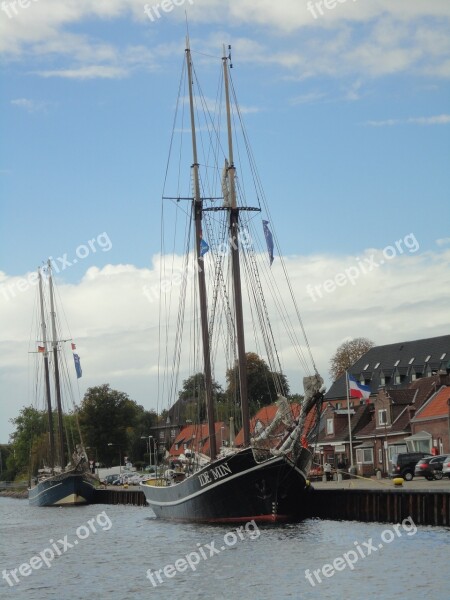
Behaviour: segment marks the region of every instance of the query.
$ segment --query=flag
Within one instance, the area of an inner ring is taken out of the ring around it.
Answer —
[[[71,344],[72,351],[73,350],[77,349],[76,348],[76,344],[72,343]]]
[[[38,346],[38,352],[45,352],[45,347],[43,346]]]
[[[200,244],[200,257],[203,257],[209,250],[209,246],[205,240],[201,239]]]
[[[273,252],[274,246],[272,233],[270,231],[268,227],[268,221],[264,220],[262,221],[263,225],[264,235],[265,235],[270,262],[270,267],[272,264],[274,259]]]
[[[73,354],[76,372],[77,374],[77,379],[82,377],[82,371],[80,362],[80,358],[78,354]]]
[[[370,397],[371,393],[371,388],[358,382],[353,376],[349,375],[348,374],[349,397],[366,399]]]

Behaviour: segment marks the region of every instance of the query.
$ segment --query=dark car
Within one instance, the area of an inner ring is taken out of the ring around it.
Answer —
[[[402,453],[393,456],[392,461],[391,477],[401,477],[408,481],[413,479],[415,472],[415,466],[421,458],[433,456],[429,453],[423,452],[408,452],[406,453]]]
[[[440,455],[436,456],[424,458],[419,460],[415,467],[415,476],[423,476],[430,481],[435,479],[437,480],[441,480],[443,476],[442,468],[447,455]]]

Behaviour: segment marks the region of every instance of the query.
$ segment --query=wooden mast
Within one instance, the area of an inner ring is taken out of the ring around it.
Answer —
[[[195,223],[196,243],[196,255],[199,292],[201,324],[204,365],[205,387],[208,424],[208,432],[210,447],[210,456],[212,461],[216,455],[216,442],[213,395],[212,388],[212,378],[210,352],[210,344],[208,326],[206,285],[204,269],[204,262],[201,252],[202,230],[202,219],[203,205],[200,193],[199,172],[199,167],[197,155],[196,132],[195,123],[193,93],[192,62],[188,36],[186,39],[186,55],[189,89],[190,113],[193,155],[193,163],[192,167],[193,171],[194,191],[193,210]]]
[[[65,467],[64,440],[64,436],[63,421],[59,372],[58,349],[58,344],[56,328],[56,316],[54,304],[54,289],[51,268],[51,264],[49,259],[48,263],[50,294],[50,309],[52,328],[52,343],[54,363],[55,377],[56,400],[58,416],[59,442],[60,466],[63,471]]]
[[[47,343],[46,323],[43,296],[43,286],[41,269],[38,269],[39,291],[42,335],[44,348],[44,365],[45,387],[47,407],[49,430],[50,454],[50,466],[53,474],[55,461],[55,446],[53,424],[50,386],[49,367]]]
[[[233,146],[231,122],[231,114],[229,88],[228,67],[225,46],[223,52],[223,66],[225,90],[227,119],[229,161],[228,174],[230,197],[229,240],[231,248],[233,285],[236,325],[237,348],[242,420],[244,446],[248,446],[250,442],[250,430],[247,383],[247,372],[243,316],[239,248],[239,209],[237,205],[235,177],[235,169],[233,155]]]

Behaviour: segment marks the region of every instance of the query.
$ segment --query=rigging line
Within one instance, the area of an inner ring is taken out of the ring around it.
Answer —
[[[267,204],[259,175],[256,166],[249,142],[244,122],[237,102],[233,79],[230,77],[233,95],[237,109],[248,152],[250,163],[254,168],[250,169],[254,175],[255,187],[260,190],[264,205],[268,215],[270,216],[270,212]],[[312,364],[317,373],[317,370],[312,352],[301,315],[298,306],[292,286],[287,276],[287,270],[282,255],[276,235],[274,234],[277,249],[279,253],[285,275],[286,276],[289,289],[295,308],[297,317],[299,321]]]
[[[288,312],[283,298],[279,284],[275,282],[275,276],[271,268],[263,267],[262,271],[266,284],[271,292],[272,297],[274,301],[283,323],[287,334],[291,340],[295,351],[306,372],[310,371],[308,364],[308,362],[304,356],[302,348],[299,342],[296,338],[295,329]],[[252,240],[257,240],[261,256],[262,256],[265,251],[262,247],[258,236],[253,228],[251,228]]]
[[[166,188],[166,186],[171,155],[174,138],[176,122],[178,116],[178,112],[181,94],[182,84],[185,79],[185,69],[186,67],[185,62],[185,58],[183,55],[182,67],[179,85],[178,89],[178,93],[175,111],[172,128],[171,136],[169,146],[168,160],[167,160],[165,173],[163,185],[163,192]]]

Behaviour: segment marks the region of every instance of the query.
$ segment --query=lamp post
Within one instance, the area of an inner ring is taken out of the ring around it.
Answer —
[[[158,461],[157,446],[156,441],[152,435],[148,435],[150,436],[141,436],[141,439],[145,439],[147,440],[149,457],[150,464],[154,464],[152,462],[152,456],[151,458],[152,450],[151,441],[152,439],[154,444],[153,453],[153,458],[155,462],[156,467],[158,467]]]
[[[221,428],[221,449],[223,446],[223,433],[225,428],[223,425]]]
[[[121,468],[122,458],[121,449],[121,445],[119,444],[108,443],[107,445],[110,446],[118,446],[119,448],[119,474],[121,474]]]

